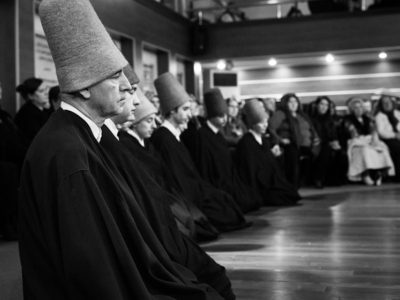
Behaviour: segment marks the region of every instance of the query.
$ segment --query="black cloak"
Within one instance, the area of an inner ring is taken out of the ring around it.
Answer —
[[[245,182],[260,194],[263,200],[263,205],[268,206],[278,206],[293,205],[301,198],[295,188],[287,181],[282,169],[271,152],[269,144],[266,138],[262,138],[262,146],[257,142],[252,134],[249,132],[242,137],[237,146],[235,154],[235,160],[238,171],[243,181]]]
[[[126,181],[148,220],[154,231],[172,260],[186,267],[196,275],[199,281],[210,285],[215,289],[226,299],[236,299],[232,292],[230,282],[225,273],[225,269],[219,265],[194,242],[189,238],[179,232],[168,204],[170,195],[161,188],[142,167],[141,163],[120,143],[106,126],[102,126],[102,138],[100,144],[107,153]]]
[[[199,283],[193,274],[187,269],[172,262],[165,250],[154,233],[131,191],[94,137],[89,127],[83,119],[71,112],[58,110],[36,137],[27,153],[21,176],[20,201],[20,253],[23,277],[24,299],[58,300],[67,299],[81,300],[86,299],[118,300],[128,299],[221,299],[218,293],[209,286]]]
[[[160,127],[152,134],[151,141],[168,169],[170,176],[166,179],[174,181],[170,184],[177,186],[188,200],[197,205],[204,213],[217,229],[223,231],[227,231],[242,228],[250,225],[245,219],[239,208],[230,195],[222,191],[215,188],[210,184],[201,178],[185,146],[180,142],[176,138],[166,127]]]
[[[258,194],[251,190],[240,178],[238,174],[232,158],[232,153],[225,139],[221,133],[215,134],[207,124],[198,130],[198,139],[196,151],[191,154],[202,177],[209,182],[215,187],[220,189],[230,194],[241,208],[243,212],[248,212],[259,208],[262,204],[262,200]]]
[[[169,197],[171,209],[178,223],[180,230],[198,241],[206,241],[216,239],[220,232],[212,225],[208,219],[195,204],[186,199],[176,186],[172,183],[173,179],[167,171],[165,166],[152,144],[148,141],[145,142],[145,147],[139,144],[136,138],[125,132],[121,131],[119,135],[121,142],[126,148],[129,151],[130,155],[135,157],[136,161],[140,162],[152,178],[166,191],[170,193]],[[186,223],[189,223],[190,220],[192,224],[193,222],[194,230],[188,233],[189,229]],[[170,180],[165,178],[170,177]]]

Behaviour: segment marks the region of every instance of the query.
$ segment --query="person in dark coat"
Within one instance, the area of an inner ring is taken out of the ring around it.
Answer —
[[[3,238],[7,240],[17,240],[17,191],[20,171],[24,157],[25,150],[21,136],[11,116],[5,111],[0,108],[0,192],[0,236],[3,235]]]
[[[35,136],[47,121],[52,111],[48,98],[48,90],[46,84],[42,79],[34,78],[28,78],[22,83],[16,89],[21,95],[25,102],[15,116],[15,122],[17,126],[22,133],[26,140],[27,145],[29,146]]]
[[[135,114],[135,118],[131,128],[121,132],[120,137],[121,141],[135,158],[144,166],[151,176],[164,190],[169,192],[170,206],[180,229],[184,233],[198,241],[203,241],[216,239],[220,232],[212,225],[208,219],[195,204],[186,199],[183,194],[179,192],[179,188],[171,184],[174,180],[168,180],[168,171],[149,140],[155,128],[156,109],[139,88],[136,93],[141,102]]]
[[[56,67],[62,98],[61,107],[44,126],[33,142],[27,154],[21,176],[20,201],[20,251],[25,299],[61,300],[66,299],[100,299],[104,300],[145,299],[223,299],[211,286],[199,282],[191,271],[172,261],[151,227],[130,188],[110,158],[99,144],[102,134],[101,128],[106,118],[122,112],[124,104],[130,96],[131,86],[121,69],[128,63],[116,47],[88,1],[76,0],[44,0],[39,7],[40,17]]]
[[[179,232],[175,219],[171,212],[168,201],[169,196],[151,177],[142,166],[140,162],[119,142],[117,125],[122,124],[127,121],[134,121],[135,116],[132,113],[135,108],[132,101],[128,101],[124,107],[124,111],[120,114],[107,120],[102,128],[103,135],[100,144],[110,157],[127,182],[154,231],[164,247],[172,261],[184,266],[190,270],[195,274],[199,281],[208,284],[214,288],[226,299],[235,299],[231,288],[230,280],[226,277],[225,269],[219,265],[189,238]]]
[[[294,205],[301,199],[294,186],[289,183],[275,158],[272,153],[270,145],[265,135],[268,125],[268,114],[266,113],[262,103],[256,99],[247,100],[243,108],[243,114],[245,123],[249,129],[247,133],[242,137],[237,146],[235,153],[235,162],[242,180],[259,193],[262,197],[264,206],[281,206]]]
[[[382,141],[388,146],[390,153],[392,159],[394,164],[395,170],[395,175],[394,179],[396,182],[400,182],[400,111],[395,108],[395,101],[393,101],[390,92],[386,91],[383,91],[376,108],[375,117],[376,129],[379,136]]]
[[[232,158],[232,153],[227,142],[221,132],[222,129],[225,125],[227,118],[227,105],[219,89],[213,89],[205,93],[204,97],[204,101],[206,109],[206,123],[198,132],[198,146],[192,155],[196,165],[202,177],[210,183],[216,188],[223,190],[231,195],[244,213],[257,209],[261,206],[263,201],[260,197],[260,195],[256,193],[240,179]]]
[[[326,184],[335,183],[339,184],[346,182],[347,162],[347,157],[345,151],[342,150],[339,140],[334,117],[335,115],[334,106],[331,100],[326,96],[322,96],[317,98],[313,104],[314,108],[311,115],[311,120],[316,131],[321,141],[320,146],[320,150],[317,156],[316,155],[313,172],[314,185],[318,188],[323,188]]]
[[[217,229],[221,231],[226,231],[238,229],[245,227],[249,225],[246,221],[240,209],[229,194],[215,188],[210,184],[201,178],[194,164],[186,147],[180,141],[180,126],[186,124],[190,116],[190,110],[189,97],[186,92],[173,75],[169,73],[165,73],[155,80],[155,86],[160,97],[161,111],[165,118],[161,127],[155,130],[150,140],[168,169],[169,175],[168,177],[172,185],[176,186],[185,197],[189,201],[199,207]]]

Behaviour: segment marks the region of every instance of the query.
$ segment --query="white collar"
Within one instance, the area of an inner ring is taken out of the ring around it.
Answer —
[[[98,142],[100,142],[102,135],[102,133],[101,128],[98,127],[95,122],[83,114],[83,113],[73,106],[67,103],[62,101],[61,104],[61,108],[66,111],[69,111],[77,115],[85,121],[88,125],[91,130],[93,135],[97,141]]]
[[[219,129],[215,126],[208,120],[206,122],[208,126],[213,132],[215,134],[217,134],[219,131]]]
[[[167,128],[175,137],[178,141],[180,141],[180,137],[181,131],[173,126],[172,123],[167,120],[163,120],[165,121],[160,125],[163,127]]]
[[[258,143],[261,145],[262,145],[262,136],[256,132],[252,129],[249,129],[249,131],[253,136],[257,142]]]
[[[105,127],[106,125],[107,127],[111,132],[117,140],[119,140],[118,133],[119,130],[118,129],[115,123],[110,119],[106,119],[104,123]]]
[[[128,128],[126,131],[126,132],[137,140],[142,147],[145,147],[145,144],[144,139],[143,139],[140,137],[139,136],[136,132],[136,131],[133,130]]]

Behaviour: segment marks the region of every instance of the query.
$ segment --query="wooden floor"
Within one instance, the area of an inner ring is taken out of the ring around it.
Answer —
[[[356,300],[400,300],[400,188],[395,185],[378,190],[364,187],[346,188],[347,192],[336,192],[321,196],[324,192],[313,190],[302,202],[302,206],[280,209],[265,209],[253,214],[249,217],[254,223],[253,227],[237,232],[226,234],[218,241],[202,245],[212,257],[227,268],[235,291],[239,300],[256,299],[289,300],[337,299]]]
[[[364,300],[400,300],[400,185],[387,185],[377,188],[350,186],[333,189],[303,191],[305,198],[301,206],[279,209],[263,209],[247,217],[254,222],[254,226],[241,231],[224,234],[218,241],[202,245],[216,260],[227,268],[238,300],[323,300],[327,299]],[[17,250],[17,243],[0,242],[0,300],[22,300],[20,269]]]

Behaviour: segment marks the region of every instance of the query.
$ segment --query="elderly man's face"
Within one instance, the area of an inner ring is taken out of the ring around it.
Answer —
[[[127,97],[122,109],[122,112],[117,116],[113,119],[116,123],[121,124],[127,122],[132,122],[136,119],[134,113],[137,107],[140,103],[140,99],[138,98],[136,93],[137,85],[137,84],[133,85],[132,84],[132,89]]]
[[[117,115],[122,113],[124,106],[131,95],[130,94],[131,89],[131,85],[128,80],[122,71],[122,70],[117,72],[108,78],[97,84],[89,88],[88,89],[90,93],[89,105],[91,106],[92,110],[98,113],[98,116],[106,118]]]

